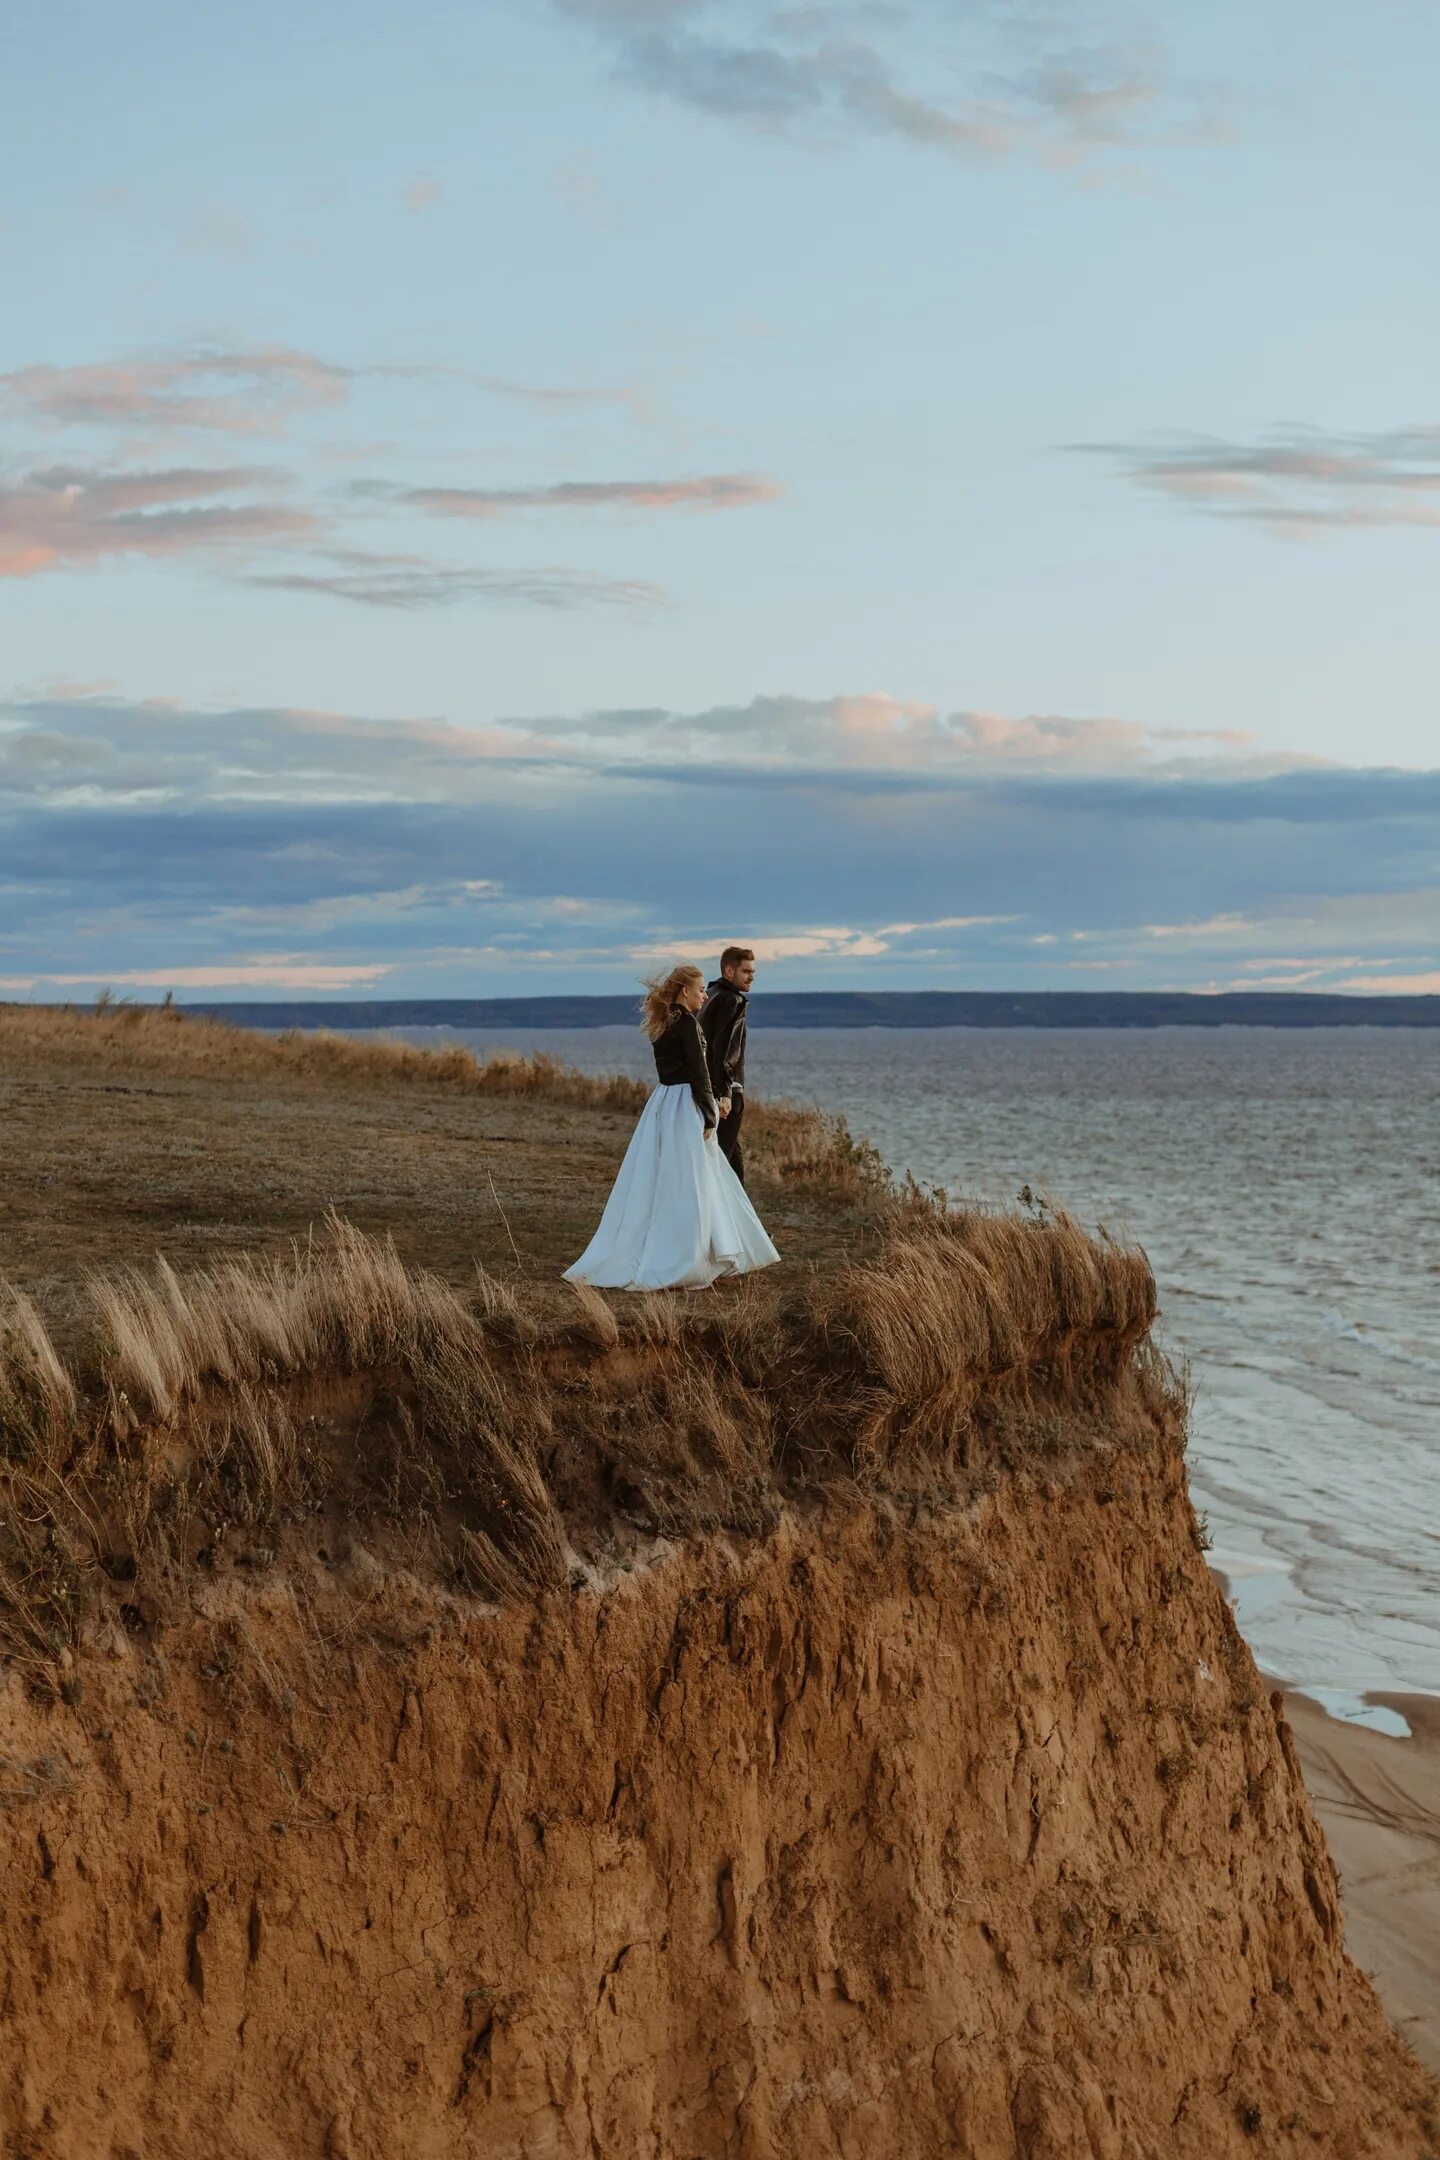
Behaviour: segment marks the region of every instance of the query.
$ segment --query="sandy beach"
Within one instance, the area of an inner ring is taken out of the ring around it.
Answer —
[[[1396,1738],[1336,1719],[1304,1696],[1287,1691],[1284,1711],[1295,1732],[1307,1784],[1341,1876],[1347,1948],[1359,1966],[1371,1975],[1394,2025],[1425,2064],[1440,2070],[1440,1700],[1414,1696],[1376,1698],[1405,1716],[1413,1737]]]
[[[1424,2064],[1440,2071],[1440,1697],[1374,1692],[1363,1700],[1399,1714],[1410,1734],[1397,1736],[1331,1715],[1322,1705],[1273,1674],[1264,1675],[1283,1694],[1285,1714],[1294,1731],[1307,1787],[1340,1875],[1348,1952],[1373,1980],[1392,2022]],[[1244,1627],[1247,1577],[1212,1561],[1211,1568]]]

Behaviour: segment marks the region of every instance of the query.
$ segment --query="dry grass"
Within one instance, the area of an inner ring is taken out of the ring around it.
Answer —
[[[834,1427],[848,1434],[856,1470],[872,1477],[901,1456],[951,1459],[964,1442],[976,1402],[1008,1386],[1070,1400],[1135,1354],[1157,1312],[1154,1279],[1143,1252],[1093,1238],[1065,1214],[1031,1217],[950,1210],[912,1195],[892,1206],[874,1257],[814,1281],[804,1304],[815,1345],[816,1397]]]
[[[70,1790],[74,1783],[74,1770],[69,1762],[54,1756],[46,1756],[34,1761],[26,1761],[0,1753],[0,1816]]]
[[[0,1454],[49,1456],[63,1444],[74,1423],[77,1405],[76,1390],[31,1299],[0,1278]]]
[[[752,1535],[771,1525],[778,1513],[781,1498],[774,1460],[772,1416],[775,1405],[765,1393],[736,1387],[733,1374],[702,1355],[660,1360],[635,1392],[632,1414],[616,1434],[594,1436],[597,1447],[611,1446],[611,1469],[628,1510],[644,1527],[670,1535],[687,1535],[723,1527]]]
[[[322,1031],[267,1033],[161,1006],[109,1002],[85,1010],[0,1003],[0,1069],[42,1062],[110,1074],[148,1072],[201,1081],[259,1080],[323,1091],[364,1089],[526,1103],[637,1115],[650,1093],[648,1083],[622,1074],[588,1074],[551,1056],[499,1051],[482,1060],[462,1046],[422,1048],[380,1039],[360,1039]],[[758,1170],[790,1189],[869,1204],[888,1193],[890,1180],[877,1150],[851,1135],[844,1119],[811,1106],[752,1098],[747,1106],[746,1146]]]
[[[853,1137],[844,1116],[809,1105],[753,1098],[747,1100],[744,1129],[747,1154],[781,1183],[825,1193],[835,1198],[875,1203],[890,1196],[891,1180],[882,1156],[870,1142]]]
[[[572,1281],[568,1285],[577,1309],[579,1330],[584,1337],[603,1350],[618,1343],[620,1336],[619,1322],[613,1309],[600,1292],[590,1285],[579,1281]]]
[[[503,1287],[483,1279],[474,1309],[440,1279],[403,1267],[391,1246],[332,1218],[325,1236],[297,1249],[289,1260],[236,1261],[180,1279],[162,1259],[148,1278],[136,1272],[90,1284],[95,1329],[83,1355],[84,1393],[62,1363],[32,1305],[5,1339],[10,1353],[0,1371],[4,1445],[11,1459],[0,1486],[0,1651],[42,1660],[74,1637],[100,1569],[132,1579],[144,1560],[170,1562],[186,1553],[198,1517],[207,1550],[223,1528],[269,1526],[302,1519],[326,1498],[344,1496],[362,1510],[384,1492],[395,1514],[434,1528],[457,1576],[483,1594],[530,1592],[565,1580],[564,1536],[534,1452],[535,1426],[497,1379],[485,1304],[514,1332]],[[333,1401],[356,1378],[368,1403],[383,1389],[389,1409],[369,1457],[325,1454],[306,1400]]]
[[[300,1078],[324,1086],[355,1080],[480,1095],[545,1099],[583,1106],[638,1111],[649,1092],[642,1083],[621,1075],[587,1075],[545,1054],[530,1058],[503,1051],[481,1061],[463,1046],[424,1048],[383,1040],[364,1040],[325,1031],[290,1030],[272,1034],[182,1012],[172,1005],[136,1005],[110,1002],[85,1010],[0,1003],[0,1057],[46,1057],[101,1067],[153,1066],[177,1074]]]
[[[47,1673],[78,1634],[89,1605],[96,1540],[86,1535],[90,1520],[73,1493],[70,1478],[52,1463],[38,1471],[10,1462],[0,1472],[0,1661],[11,1660],[34,1672]]]
[[[74,1370],[61,1361],[32,1302],[9,1295],[0,1377],[0,1650],[43,1670],[77,1634],[105,1581],[164,1583],[241,1534],[271,1554],[321,1511],[393,1525],[410,1559],[487,1598],[522,1598],[566,1581],[572,1546],[603,1546],[619,1518],[649,1531],[757,1530],[773,1519],[787,1491],[849,1482],[909,1491],[974,1467],[996,1405],[1006,1410],[1005,1463],[1054,1455],[1072,1420],[1121,1401],[1169,1402],[1148,1337],[1155,1288],[1142,1254],[1090,1239],[1070,1220],[952,1213],[911,1200],[892,1206],[874,1255],[777,1298],[752,1279],[724,1300],[606,1299],[582,1285],[564,1312],[542,1312],[482,1270],[467,1296],[337,1218],[285,1257],[237,1260],[179,1275],[165,1262],[90,1283],[91,1332]]]
[[[142,1419],[165,1420],[206,1391],[322,1373],[345,1373],[412,1362],[427,1348],[452,1342],[474,1327],[455,1290],[435,1277],[405,1269],[389,1241],[368,1238],[332,1213],[323,1236],[297,1248],[289,1259],[230,1261],[180,1280],[162,1257],[149,1278],[134,1270],[120,1277],[94,1279],[90,1287],[97,1319],[96,1347],[113,1423],[119,1431]],[[503,1287],[483,1278],[492,1304],[501,1310]]]

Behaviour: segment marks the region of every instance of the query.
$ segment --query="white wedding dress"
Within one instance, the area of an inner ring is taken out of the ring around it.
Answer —
[[[565,1279],[605,1288],[651,1289],[706,1286],[721,1275],[747,1272],[777,1262],[780,1256],[760,1222],[744,1188],[715,1141],[705,1139],[703,1117],[687,1084],[657,1084],[641,1113],[595,1235],[580,1259],[565,1271]]]

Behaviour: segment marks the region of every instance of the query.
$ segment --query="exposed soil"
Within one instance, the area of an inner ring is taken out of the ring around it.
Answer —
[[[764,1542],[693,1544],[594,1591],[485,1614],[384,1591],[385,1635],[362,1617],[379,1573],[357,1546],[329,1578],[238,1579],[197,1596],[193,1618],[158,1641],[123,1633],[85,1667],[75,1706],[11,1702],[3,1898],[8,2054],[0,2105],[16,2155],[176,2160],[217,2143],[237,2160],[452,2155],[895,2160],[1209,2160],[1249,2153],[1419,2159],[1436,2135],[1429,2091],[1342,1950],[1336,1883],[1300,1781],[1289,1731],[1262,1693],[1192,1539],[1178,1458],[1115,1453],[1044,1484],[1018,1476],[962,1516],[901,1525],[870,1508],[780,1527]]]

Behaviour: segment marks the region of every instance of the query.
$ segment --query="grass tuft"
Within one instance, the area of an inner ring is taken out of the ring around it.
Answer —
[[[49,1457],[65,1443],[76,1417],[77,1399],[75,1386],[59,1357],[43,1320],[30,1298],[0,1277],[0,1455],[14,1458]]]
[[[571,1281],[568,1285],[576,1307],[576,1324],[581,1337],[603,1349],[616,1345],[620,1339],[620,1326],[615,1312],[598,1290],[583,1281]]]
[[[166,1264],[90,1284],[95,1335],[85,1361],[98,1380],[86,1423],[76,1382],[55,1357],[33,1307],[8,1333],[0,1399],[21,1404],[32,1445],[0,1481],[0,1654],[42,1661],[71,1641],[97,1571],[132,1580],[140,1566],[162,1567],[199,1543],[209,1549],[234,1525],[279,1527],[332,1493],[364,1511],[381,1477],[351,1452],[322,1456],[298,1414],[305,1399],[327,1400],[354,1375],[372,1403],[383,1398],[388,1487],[398,1512],[431,1525],[459,1578],[537,1591],[566,1579],[565,1537],[534,1451],[545,1424],[508,1396],[496,1374],[486,1303],[508,1320],[505,1298],[482,1297],[478,1312],[439,1278],[403,1267],[393,1247],[332,1216],[324,1233],[283,1260],[237,1260],[181,1278]]]
[[[815,1280],[804,1303],[817,1369],[817,1399],[826,1403],[832,1422],[851,1430],[856,1470],[872,1476],[902,1456],[956,1459],[977,1401],[1010,1386],[1066,1397],[1110,1379],[1139,1352],[1157,1309],[1153,1276],[1141,1251],[1091,1239],[1068,1216],[1029,1217],[958,1211],[917,1199],[913,1191],[892,1205],[875,1257]]]

